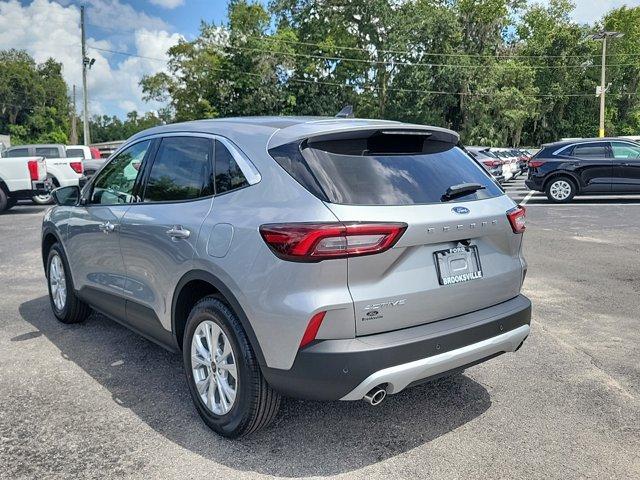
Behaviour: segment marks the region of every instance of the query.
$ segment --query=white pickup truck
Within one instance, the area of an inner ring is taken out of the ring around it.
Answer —
[[[9,158],[32,157],[44,157],[47,171],[47,177],[51,183],[53,188],[76,185],[82,186],[86,182],[86,178],[83,174],[83,164],[80,158],[67,158],[65,145],[59,144],[40,144],[36,145],[20,145],[9,148],[3,153],[3,157]],[[34,195],[32,198],[33,202],[42,205],[52,203],[52,199],[50,194],[47,193],[39,195]]]
[[[12,208],[16,204],[18,200],[32,198],[37,195],[46,194],[47,190],[46,180],[47,178],[47,171],[45,161],[42,157],[37,158],[33,157],[22,157],[20,158],[0,158],[0,213]]]

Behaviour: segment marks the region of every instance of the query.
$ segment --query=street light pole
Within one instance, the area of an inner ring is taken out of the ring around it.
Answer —
[[[623,36],[623,33],[612,31],[606,31],[602,31],[587,37],[593,40],[602,40],[603,44],[602,50],[601,73],[601,82],[599,95],[600,99],[599,133],[599,137],[601,138],[605,136],[605,94],[607,89],[606,82],[606,56],[607,38],[618,38]]]

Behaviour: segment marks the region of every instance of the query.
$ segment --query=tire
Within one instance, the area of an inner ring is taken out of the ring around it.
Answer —
[[[559,176],[551,179],[546,185],[545,190],[546,195],[549,200],[554,203],[568,203],[573,199],[577,192],[577,187],[575,181],[568,177],[564,176]]]
[[[10,201],[8,197],[3,188],[0,187],[0,213],[1,213],[11,208]]]
[[[52,196],[49,192],[49,194],[40,195],[36,195],[31,198],[33,203],[40,205],[47,205],[55,203]],[[53,188],[59,187],[59,183],[54,177],[48,177],[52,180]]]
[[[67,324],[79,323],[83,321],[87,318],[91,311],[90,307],[78,298],[75,292],[69,270],[67,259],[59,243],[55,243],[50,249],[46,265],[46,272],[47,282],[51,307],[57,319],[61,322]],[[61,288],[64,288],[64,296],[61,292]],[[62,271],[60,275],[60,268]]]
[[[242,437],[267,426],[273,421],[278,411],[281,399],[280,394],[273,390],[264,378],[254,352],[236,315],[221,299],[215,296],[208,296],[197,302],[190,313],[186,323],[183,341],[183,360],[189,388],[194,403],[199,414],[205,423],[218,434],[230,438]],[[210,336],[218,340],[212,340],[212,344],[217,345],[213,360],[217,362],[218,368],[211,369],[206,363],[209,350],[206,340],[206,326],[210,327]],[[234,391],[233,400],[229,402],[231,396],[225,394],[223,404],[222,391]],[[232,376],[235,368],[236,379]],[[196,380],[201,387],[199,392]]]

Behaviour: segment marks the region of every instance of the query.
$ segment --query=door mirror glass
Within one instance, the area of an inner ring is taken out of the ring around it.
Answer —
[[[80,197],[80,188],[77,186],[68,186],[64,187],[58,188],[52,191],[52,196],[56,204],[64,206],[73,206],[78,205]]]

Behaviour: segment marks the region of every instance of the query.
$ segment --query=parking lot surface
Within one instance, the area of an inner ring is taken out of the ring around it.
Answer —
[[[179,359],[117,324],[95,314],[83,325],[61,325],[50,312],[39,247],[42,208],[23,204],[0,216],[0,283],[0,478],[229,478],[331,476],[354,478],[640,478],[640,197],[598,198],[566,205],[549,205],[541,194],[529,195],[519,179],[506,185],[507,193],[529,207],[525,251],[530,268],[523,291],[534,302],[532,333],[521,350],[471,368],[462,375],[408,389],[373,407],[361,402],[320,403],[286,399],[274,425],[246,439],[234,442],[218,437],[204,426],[193,408]]]

